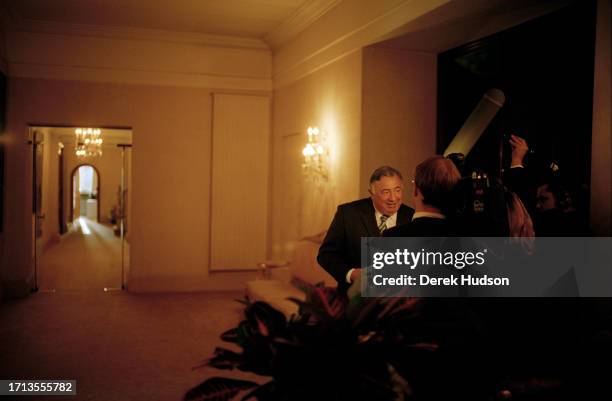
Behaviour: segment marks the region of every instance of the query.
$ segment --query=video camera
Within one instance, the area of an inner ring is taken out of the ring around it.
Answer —
[[[508,236],[509,231],[505,197],[505,189],[501,181],[484,171],[476,169],[465,171],[465,156],[460,153],[452,153],[446,157],[453,162],[460,172],[462,176],[457,192],[457,202],[455,214],[460,225],[468,236]]]

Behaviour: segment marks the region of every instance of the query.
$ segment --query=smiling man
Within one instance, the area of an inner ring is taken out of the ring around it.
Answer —
[[[361,238],[379,236],[387,229],[410,222],[415,211],[402,203],[403,189],[403,181],[401,173],[397,170],[389,166],[383,166],[376,169],[370,177],[369,191],[370,197],[344,204],[339,206],[319,251],[317,260],[319,264],[337,280],[339,290],[344,293],[356,277],[361,274],[360,252]]]

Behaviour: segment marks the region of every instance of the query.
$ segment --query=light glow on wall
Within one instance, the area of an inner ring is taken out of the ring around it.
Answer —
[[[307,130],[308,140],[302,151],[304,158],[304,162],[302,166],[305,175],[309,178],[319,178],[327,180],[329,173],[329,149],[327,143],[325,132],[316,127],[309,127]]]
[[[330,178],[334,176],[334,168],[337,164],[339,154],[342,150],[339,142],[338,133],[338,125],[335,112],[330,111],[334,109],[329,107],[329,110],[324,113],[322,117],[322,124],[325,128],[326,136],[326,141],[328,148],[328,166]]]

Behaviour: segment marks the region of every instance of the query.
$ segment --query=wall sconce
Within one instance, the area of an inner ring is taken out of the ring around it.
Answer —
[[[304,158],[304,162],[302,166],[303,170],[307,177],[320,177],[324,179],[328,179],[328,172],[329,150],[326,141],[326,135],[316,127],[309,127],[307,131],[308,133],[308,142],[305,146],[302,152]]]

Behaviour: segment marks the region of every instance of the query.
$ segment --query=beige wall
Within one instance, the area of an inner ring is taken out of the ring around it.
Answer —
[[[210,117],[211,103],[209,91],[200,89],[56,81],[12,78],[10,82],[7,136],[6,184],[8,189],[6,199],[6,242],[2,275],[4,280],[30,280],[33,273],[30,257],[31,229],[31,209],[26,205],[31,205],[31,148],[26,143],[27,123],[51,125],[69,124],[95,126],[120,126],[133,128],[133,179],[132,208],[130,289],[137,290],[206,288],[209,235],[209,193]]]
[[[408,184],[416,165],[425,158],[435,154],[436,126],[437,54],[405,51],[376,46],[371,46],[364,49],[363,56],[363,91],[360,196],[368,196],[368,182],[372,171],[382,165],[390,165],[400,170]],[[404,195],[404,202],[409,204],[413,201],[407,190]]]
[[[294,241],[306,235],[311,235],[327,229],[337,205],[355,199],[359,193],[359,186],[361,119],[361,74],[362,56],[361,51],[356,51],[330,64],[310,75],[275,91],[273,111],[273,180],[272,203],[272,253],[274,257],[288,257]],[[328,181],[313,182],[304,178],[300,167],[303,161],[302,150],[307,141],[307,130],[308,126],[317,126],[327,134],[331,152],[330,176]]]
[[[596,47],[593,111],[592,159],[591,164],[591,225],[594,235],[612,236],[612,77],[612,64],[611,60],[612,38],[612,9],[610,0],[599,0],[597,4]]]

